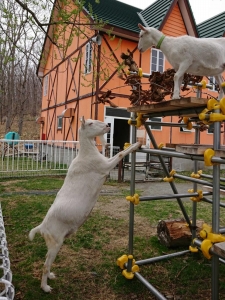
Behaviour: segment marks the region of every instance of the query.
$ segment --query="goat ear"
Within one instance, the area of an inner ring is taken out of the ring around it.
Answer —
[[[146,31],[146,29],[142,24],[138,23],[138,26],[141,30]]]
[[[83,115],[80,119],[81,123],[81,127],[84,127],[85,123],[85,120]]]

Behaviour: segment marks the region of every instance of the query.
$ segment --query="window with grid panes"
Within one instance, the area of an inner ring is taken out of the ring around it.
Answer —
[[[151,75],[152,73],[153,72],[158,71],[162,73],[164,70],[164,55],[160,50],[152,48],[151,55]]]
[[[57,119],[57,130],[62,130],[63,122],[63,117],[62,116],[58,116]]]
[[[212,84],[212,89],[210,90],[215,91],[216,91],[216,81],[214,76],[209,76],[208,78],[209,82],[208,82],[211,86]]]
[[[162,130],[162,126],[158,124],[154,124],[150,125],[151,130],[160,130],[161,131]],[[153,122],[155,121],[156,122],[162,122],[162,118],[158,117],[153,117],[148,119]]]

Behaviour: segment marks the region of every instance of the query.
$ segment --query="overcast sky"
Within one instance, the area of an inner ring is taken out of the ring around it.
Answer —
[[[202,22],[224,11],[225,11],[225,0],[189,0],[189,1],[191,5],[194,16],[197,24]],[[140,1],[134,0],[117,0],[142,9],[144,9],[156,1],[157,0],[138,0]]]

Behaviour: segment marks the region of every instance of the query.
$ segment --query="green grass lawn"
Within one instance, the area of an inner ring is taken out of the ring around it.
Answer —
[[[136,300],[155,299],[145,286],[136,278],[129,280],[122,276],[120,268],[116,264],[117,258],[124,254],[128,254],[128,224],[129,204],[125,199],[129,185],[111,183],[119,194],[113,195],[101,195],[97,205],[86,222],[79,230],[77,234],[67,238],[53,265],[52,270],[57,275],[56,279],[49,282],[53,289],[50,295],[45,293],[40,289],[40,280],[46,253],[46,248],[43,238],[37,234],[31,243],[28,239],[28,234],[31,228],[38,225],[42,220],[53,201],[56,193],[63,183],[64,177],[45,177],[0,181],[1,202],[13,275],[13,281],[16,291],[15,299],[32,300],[49,299],[72,300],[113,300],[132,299]],[[203,257],[202,252],[198,252],[140,267],[140,274],[170,299],[177,299],[182,300],[197,299],[204,300],[211,299],[210,289],[211,281],[211,261]],[[134,259],[139,260],[188,249],[184,246],[176,249],[169,249],[160,243],[150,229],[155,228],[160,219],[172,219],[182,217],[177,201],[161,201],[141,202],[135,209]],[[198,203],[198,218],[210,223],[211,219],[211,207],[204,203]],[[225,298],[225,266],[221,264],[220,269],[220,300]],[[185,199],[184,204],[189,215],[191,215],[191,202]],[[221,223],[225,224],[225,215],[221,214]],[[55,190],[55,194],[47,193]],[[35,191],[32,195],[31,191]]]

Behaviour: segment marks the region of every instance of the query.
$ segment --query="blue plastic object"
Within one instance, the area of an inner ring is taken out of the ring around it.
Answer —
[[[25,149],[29,150],[27,149],[33,149],[33,144],[25,144],[24,143]]]

